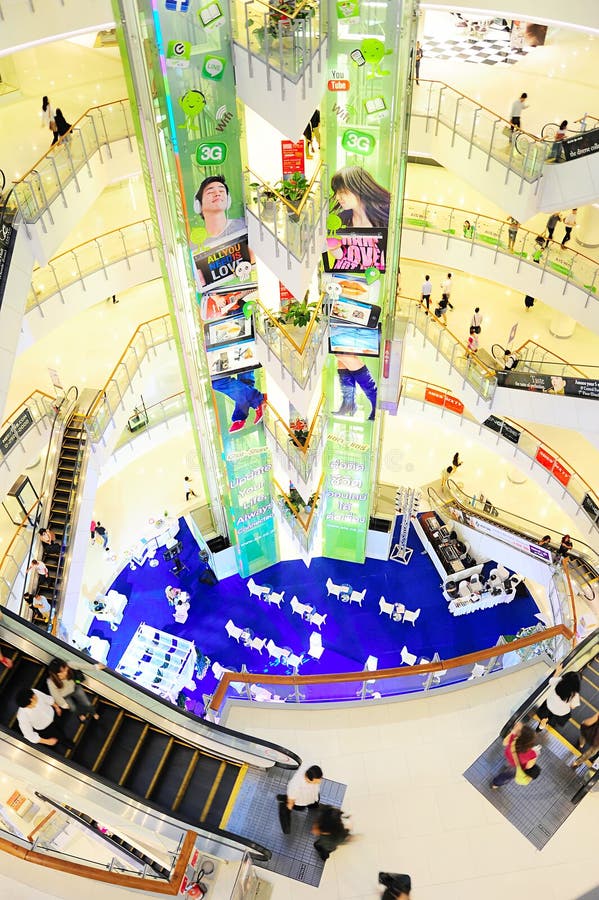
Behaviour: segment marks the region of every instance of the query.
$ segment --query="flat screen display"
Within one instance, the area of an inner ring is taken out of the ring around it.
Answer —
[[[376,357],[380,356],[380,347],[381,333],[380,328],[371,328],[342,324],[331,321],[329,329],[329,351],[334,354],[350,354],[359,356]]]
[[[237,315],[204,325],[205,344],[207,349],[252,338],[254,337],[253,323],[253,319],[244,315]]]
[[[258,367],[260,362],[256,355],[256,343],[252,339],[213,348],[207,348],[206,352],[211,378],[221,378],[227,375],[237,373]]]

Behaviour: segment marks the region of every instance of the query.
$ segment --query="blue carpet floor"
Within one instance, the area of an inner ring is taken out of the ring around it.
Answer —
[[[90,632],[111,642],[107,665],[115,667],[141,621],[194,643],[198,650],[224,667],[239,670],[243,664],[254,673],[292,674],[285,666],[271,661],[265,648],[261,655],[228,637],[224,627],[228,620],[299,654],[308,650],[310,633],[316,629],[291,611],[290,600],[294,595],[328,617],[321,630],[324,652],[319,661],[309,657],[301,667],[300,674],[330,673],[362,670],[369,654],[378,658],[378,669],[400,666],[400,652],[404,643],[410,652],[430,659],[436,651],[443,660],[495,645],[500,635],[513,635],[519,628],[535,625],[536,604],[522,584],[513,602],[459,617],[450,615],[440,589],[440,578],[413,530],[408,544],[415,550],[408,565],[369,559],[363,565],[316,557],[308,569],[301,560],[278,563],[255,576],[256,584],[270,584],[275,591],[286,591],[281,609],[250,596],[245,580],[235,575],[211,587],[198,581],[203,569],[196,544],[184,519],[178,537],[183,543],[182,560],[189,569],[177,579],[158,553],[159,565],[152,569],[148,563],[132,572],[127,566],[112,584],[112,588],[128,597],[124,618],[117,631],[112,633],[107,623],[94,621]],[[176,624],[163,590],[169,583],[189,592],[192,607],[186,624]],[[409,610],[422,609],[416,625],[392,622],[387,615],[379,615],[379,598],[383,594],[388,602],[403,602]],[[330,577],[335,584],[349,583],[355,591],[367,590],[362,607],[327,596],[326,581]],[[191,697],[199,705],[202,694],[213,692],[216,682],[210,668]],[[339,698],[355,696],[355,690],[338,686],[324,694],[320,685],[318,696]],[[316,688],[302,688],[314,700]]]

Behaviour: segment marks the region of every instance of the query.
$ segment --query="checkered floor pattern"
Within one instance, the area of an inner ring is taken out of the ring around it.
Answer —
[[[274,767],[268,771],[251,770],[247,773],[227,826],[227,830],[254,840],[272,851],[272,857],[267,863],[257,862],[258,866],[315,887],[319,886],[325,864],[313,848],[315,837],[311,833],[311,826],[317,811],[292,812],[291,834],[287,835],[282,833],[279,822],[276,795],[284,792],[293,772]],[[341,808],[347,786],[323,778],[320,799],[321,803]]]
[[[572,771],[568,765],[573,756],[562,743],[548,732],[538,734],[541,749],[539,764],[541,771],[540,776],[525,787],[511,781],[496,790],[491,790],[490,783],[493,777],[503,766],[504,759],[502,742],[498,737],[464,774],[465,778],[516,828],[540,851],[551,839],[575,808],[572,799],[584,782],[584,774],[581,769]]]
[[[468,39],[470,38],[440,40],[424,37],[422,43],[424,57],[422,65],[424,71],[426,59],[457,60],[477,64],[494,65],[499,63],[514,64],[528,53],[528,48],[517,50],[511,48],[509,42],[495,38],[485,39]]]

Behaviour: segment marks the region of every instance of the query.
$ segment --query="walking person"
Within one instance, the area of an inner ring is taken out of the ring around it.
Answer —
[[[78,716],[79,720],[83,722],[90,715],[97,721],[100,717],[81,684],[83,673],[79,670],[74,670],[63,660],[54,657],[48,667],[47,685],[50,695],[57,706],[64,710],[69,710]],[[102,664],[97,664],[95,668],[104,668]]]
[[[26,688],[19,691],[16,696],[16,700],[18,708],[17,719],[21,732],[26,740],[33,744],[41,744],[52,746],[61,743],[67,747],[73,747],[72,743],[66,738],[60,722],[57,718],[61,715],[61,708],[53,701],[52,697],[37,690]]]
[[[419,85],[420,70],[420,66],[423,55],[423,52],[419,41],[416,42],[415,59],[415,76],[416,84]]]
[[[510,216],[507,220],[508,228],[508,248],[509,252],[514,252],[514,248],[515,242],[520,224],[517,220]]]
[[[454,454],[452,461],[452,465],[454,469],[456,469],[462,465],[464,463],[460,460],[459,455],[459,451]]]
[[[55,124],[55,129],[53,132],[52,146],[57,143],[61,143],[71,130],[72,126],[66,121],[60,108],[57,108],[55,114],[54,120]]]
[[[469,335],[466,348],[466,358],[469,358],[473,355],[477,353],[479,346],[479,341],[477,331],[475,327],[471,326],[469,330]]]
[[[432,284],[430,280],[430,275],[427,274],[421,288],[421,300],[426,309],[425,313],[428,314],[430,307],[430,302],[432,291]]]
[[[192,484],[192,479],[187,474],[184,478],[185,498],[186,502],[189,501],[190,497],[197,497],[197,495],[193,489]]]
[[[580,728],[580,734],[578,744],[580,755],[570,764],[571,768],[576,768],[585,762],[590,761],[595,754],[599,753],[599,711],[582,722]]]
[[[570,239],[572,231],[576,226],[577,222],[577,208],[574,208],[563,220],[565,228],[565,234],[562,240],[561,245],[563,248]]]
[[[553,161],[557,163],[561,161],[565,156],[562,142],[566,138],[567,134],[568,120],[563,120],[560,124],[557,132],[554,137],[554,141],[546,161],[548,162]]]
[[[547,247],[547,243],[543,237],[539,235],[535,240],[535,250],[532,256],[533,261],[537,264],[540,264],[543,254]]]
[[[476,334],[480,334],[482,329],[482,322],[483,318],[479,307],[476,307],[473,314],[471,321],[470,326],[476,329]]]
[[[515,128],[521,129],[521,112],[529,106],[525,102],[528,98],[527,93],[522,93],[518,99],[513,102],[510,113],[510,127],[511,129],[510,142],[513,138]]]
[[[292,810],[303,811],[307,809],[314,809],[319,807],[320,787],[323,776],[322,769],[317,765],[312,765],[305,769],[300,768],[292,777],[288,783],[285,794],[278,794],[276,799],[280,804],[279,815],[283,831],[288,834],[290,830],[290,814]]]
[[[441,282],[442,299],[446,299],[448,305],[450,309],[454,310],[454,307],[450,300],[451,293],[453,284],[452,281],[452,274],[448,273],[446,279]]]
[[[561,215],[557,212],[553,212],[549,217],[546,224],[546,228],[547,232],[548,240],[553,240],[553,236],[555,228],[557,223],[561,221]]]
[[[449,302],[446,296],[443,295],[437,306],[434,311],[434,315],[437,317],[443,326],[447,326],[447,321],[446,317],[447,307]]]
[[[43,96],[42,101],[41,124],[44,127],[48,129],[54,134],[56,129],[55,118],[55,112],[49,100],[48,96]]]
[[[535,746],[536,736],[532,728],[521,723],[517,723],[510,734],[505,737],[503,741],[506,766],[492,779],[491,786],[494,791],[511,780],[515,780],[522,784],[527,783],[524,779],[527,775],[529,779],[537,777],[540,771],[537,764],[539,752]]]
[[[108,552],[109,551],[108,540],[108,534],[106,528],[102,525],[99,519],[96,524],[95,533],[97,535],[99,535],[102,541],[104,549]]]
[[[97,525],[96,521],[92,519],[90,525],[90,536],[92,544],[96,543],[95,542],[96,532],[96,525]]]
[[[571,710],[580,705],[580,678],[577,672],[568,672],[562,675],[563,668],[561,664],[556,667],[554,675],[549,680],[549,689],[547,695],[537,710],[539,721],[536,731],[544,731],[548,722],[552,727],[565,725],[571,714]]]
[[[320,812],[311,829],[313,834],[317,836],[314,846],[321,860],[326,861],[334,850],[350,837],[350,830],[343,824],[343,811],[326,805]]]

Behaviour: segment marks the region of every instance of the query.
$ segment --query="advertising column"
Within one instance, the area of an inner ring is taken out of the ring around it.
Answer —
[[[402,2],[377,4],[355,1],[335,3],[337,28],[331,28],[329,66],[326,99],[326,158],[331,176],[327,247],[323,257],[324,286],[330,301],[330,331],[326,386],[331,412],[325,460],[326,478],[323,539],[324,555],[359,562],[364,560],[374,468],[377,410],[383,338],[392,336],[383,333],[390,297],[395,295],[398,237],[393,234],[394,255],[390,258],[390,223],[398,222],[397,198],[403,187],[402,165],[393,164],[406,91],[399,72],[401,56],[399,50],[403,10]]]

